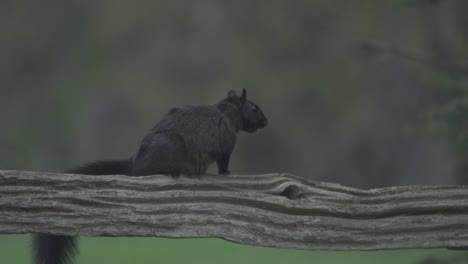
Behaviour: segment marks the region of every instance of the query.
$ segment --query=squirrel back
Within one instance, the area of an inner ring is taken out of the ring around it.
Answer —
[[[266,126],[268,122],[265,116],[256,104],[246,99],[246,89],[239,98],[233,90],[229,92],[227,97],[215,105],[194,105],[175,108],[171,109],[150,131],[143,139],[137,152],[133,158],[132,175],[169,174],[176,175],[180,174],[191,175],[199,175],[204,174],[210,164],[230,155],[235,146],[237,133],[241,131],[253,132]],[[219,173],[227,173],[227,167],[223,170],[219,169]]]

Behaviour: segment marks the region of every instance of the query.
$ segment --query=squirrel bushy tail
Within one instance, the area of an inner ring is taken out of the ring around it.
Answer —
[[[35,234],[32,239],[34,255],[34,264],[65,264],[72,263],[74,257],[78,251],[77,242],[77,237],[69,236],[50,235],[42,234]],[[105,175],[118,174],[129,175],[131,171],[131,165],[130,160],[110,160],[108,161],[99,161],[88,163],[67,171],[64,173],[70,173],[94,175]]]
[[[77,237],[69,236],[46,235],[44,234],[34,234],[32,240],[33,244],[34,258],[34,264],[60,264],[71,263],[73,259],[77,252]]]

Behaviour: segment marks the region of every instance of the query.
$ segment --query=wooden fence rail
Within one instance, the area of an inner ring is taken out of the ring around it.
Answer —
[[[162,175],[139,177],[131,177],[119,175],[95,176],[16,171],[0,171],[0,234],[39,233],[91,236],[151,236],[177,238],[220,238],[239,243],[250,245],[313,250],[361,250],[419,248],[468,248],[468,186],[408,186],[361,190],[335,184],[309,181],[289,174],[281,174],[229,176],[207,175],[200,178],[181,177],[177,179]]]

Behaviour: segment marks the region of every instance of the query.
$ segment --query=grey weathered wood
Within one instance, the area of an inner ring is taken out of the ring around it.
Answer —
[[[468,186],[413,186],[360,190],[335,184],[309,181],[287,174],[228,176],[211,175],[200,178],[181,177],[177,179],[165,176],[128,177],[119,175],[93,176],[14,171],[0,171],[0,233],[9,234],[42,232],[51,234],[95,236],[152,236],[176,238],[203,238],[214,237],[249,245],[316,250],[361,250],[413,248],[468,247]]]

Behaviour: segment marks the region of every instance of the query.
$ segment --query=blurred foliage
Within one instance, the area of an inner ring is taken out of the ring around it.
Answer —
[[[428,129],[431,134],[452,144],[457,151],[458,155],[454,162],[454,168],[459,175],[464,176],[463,182],[468,184],[468,178],[465,176],[468,171],[468,76],[447,74],[438,72],[433,74],[438,77],[432,78],[436,81],[433,84],[443,88],[445,101],[438,107],[431,111],[427,115],[427,123]]]
[[[468,82],[463,82],[460,86],[458,82],[453,81],[447,85],[448,89],[453,88],[454,92],[449,95],[451,97],[448,103],[431,112],[428,116],[429,122],[429,128],[432,133],[451,142],[459,148],[468,150]]]

